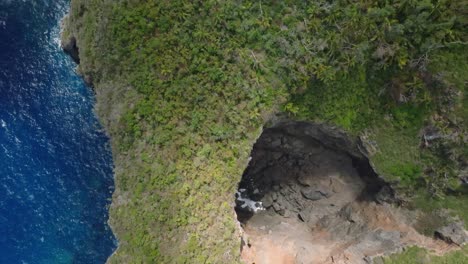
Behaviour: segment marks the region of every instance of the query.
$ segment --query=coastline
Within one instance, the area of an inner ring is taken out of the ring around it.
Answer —
[[[100,5],[83,8],[84,4],[77,0],[72,2],[72,11],[77,13],[64,18],[62,40],[64,47],[79,47],[80,61],[78,71],[96,93],[96,112],[111,140],[115,169],[114,173],[115,187],[108,222],[120,244],[109,258],[108,263],[136,261],[147,262],[158,260],[165,263],[171,261],[177,256],[177,261],[222,261],[226,263],[239,262],[241,229],[233,214],[233,195],[247,162],[251,147],[259,136],[265,123],[271,121],[273,113],[280,112],[280,105],[287,100],[282,86],[276,93],[269,90],[263,94],[271,93],[273,104],[255,102],[260,96],[256,94],[250,98],[246,96],[243,100],[255,103],[253,114],[249,112],[244,115],[245,119],[214,132],[215,140],[207,139],[207,135],[194,133],[195,143],[180,136],[169,137],[174,143],[160,142],[154,137],[164,135],[159,128],[165,122],[175,127],[186,122],[171,112],[166,119],[152,126],[144,123],[138,108],[147,98],[130,85],[124,70],[110,68],[94,52],[102,52],[108,43],[102,43],[102,32],[109,21],[107,17],[100,17],[102,10],[92,8]],[[419,139],[411,135],[408,144],[406,135],[393,128],[394,123],[385,121],[384,125],[375,129],[375,134],[360,134],[363,144],[372,152],[371,163],[379,175],[396,184],[401,182],[388,172],[394,170],[381,160],[388,158],[380,150],[388,147],[390,153],[396,153],[396,160],[408,157],[412,159],[419,155]],[[242,138],[223,138],[224,129],[237,131],[235,127],[244,127],[245,132]],[[274,81],[261,79],[259,87],[270,85]],[[405,189],[401,188],[402,199],[407,199]],[[183,149],[187,144],[186,153],[179,153],[178,148]],[[234,144],[232,148],[224,149],[226,144]],[[395,151],[393,145],[404,145]],[[392,127],[387,131],[381,132],[385,126]],[[243,114],[241,110],[235,109],[235,114]],[[181,107],[189,109],[191,102]],[[247,58],[253,57],[250,53],[245,53]],[[176,96],[181,97],[186,94],[182,92]],[[176,129],[166,133],[178,133]],[[86,13],[88,21],[84,24]],[[154,130],[161,133],[153,135]],[[223,156],[228,150],[230,155]],[[308,121],[314,118],[302,118]],[[378,152],[376,145],[381,147]]]

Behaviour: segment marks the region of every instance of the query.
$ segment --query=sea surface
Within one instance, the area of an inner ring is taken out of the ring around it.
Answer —
[[[67,11],[69,0],[0,0],[0,264],[29,263],[49,264],[62,263],[104,263],[116,247],[116,241],[107,223],[110,201],[113,190],[113,168],[109,141],[98,122],[93,111],[94,95],[75,72],[76,64],[59,48],[59,21]]]

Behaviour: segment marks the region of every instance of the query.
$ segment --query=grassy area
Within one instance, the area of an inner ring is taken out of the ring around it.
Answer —
[[[394,255],[384,259],[383,263],[388,264],[424,264],[428,263],[433,264],[463,264],[467,263],[468,255],[468,246],[466,246],[458,251],[451,252],[443,256],[437,256],[423,249],[415,247],[408,248],[402,253]]]
[[[79,69],[86,78],[93,81],[98,99],[97,111],[112,138],[117,188],[111,210],[111,224],[120,241],[120,248],[111,259],[111,263],[234,263],[238,261],[240,242],[237,234],[232,207],[234,191],[244,169],[253,143],[272,114],[281,111],[288,113],[291,118],[337,124],[356,136],[366,134],[376,147],[376,153],[371,158],[379,173],[395,183],[402,193],[411,194],[417,189],[430,194],[427,204],[445,197],[448,187],[456,188],[456,173],[460,165],[457,158],[467,151],[461,148],[460,137],[442,141],[437,148],[421,148],[421,128],[430,124],[439,127],[447,136],[466,131],[466,124],[459,120],[466,116],[465,98],[466,74],[466,18],[463,2],[447,1],[291,1],[211,1],[73,0],[65,34],[77,36],[81,62]],[[455,149],[448,159],[444,158],[447,149]],[[452,203],[440,206],[458,206]]]

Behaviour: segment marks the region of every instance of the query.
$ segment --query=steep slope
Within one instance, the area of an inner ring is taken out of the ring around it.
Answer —
[[[112,139],[116,182],[110,221],[120,242],[119,248],[109,261],[117,263],[234,263],[239,261],[240,247],[239,229],[233,208],[236,187],[247,164],[251,149],[263,126],[268,126],[275,113],[281,112],[295,119],[325,122],[338,125],[363,141],[376,172],[389,181],[405,204],[428,211],[427,216],[420,219],[419,230],[430,235],[445,221],[432,222],[438,208],[447,208],[467,221],[466,167],[466,89],[468,65],[466,47],[467,5],[458,1],[359,1],[316,1],[312,3],[301,1],[204,1],[72,0],[70,14],[64,20],[63,44],[79,56],[79,71],[94,88],[97,95],[96,110]]]

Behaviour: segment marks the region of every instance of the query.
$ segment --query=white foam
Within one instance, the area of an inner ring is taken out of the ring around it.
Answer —
[[[247,191],[244,189],[239,189],[238,193],[237,191],[236,194],[237,198],[236,199],[241,202],[243,202],[243,205],[242,203],[241,208],[248,208],[252,210],[254,212],[260,211],[266,209],[262,206],[262,202],[254,201],[248,198],[243,198],[241,194],[241,193]]]
[[[6,123],[4,120],[0,119],[1,123],[1,125],[4,129],[5,128],[7,124]]]

